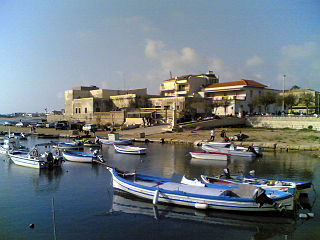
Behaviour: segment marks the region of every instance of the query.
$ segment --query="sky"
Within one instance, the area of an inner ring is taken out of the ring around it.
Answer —
[[[27,112],[40,112],[64,109],[64,91],[80,86],[94,85],[104,89],[124,89],[147,88],[149,94],[159,94],[160,82],[170,78],[170,72],[175,76],[206,73],[209,69],[219,76],[221,82],[236,81],[242,79],[251,79],[267,85],[274,89],[282,89],[284,76],[285,90],[295,85],[320,91],[320,1],[272,0],[221,0],[138,0],[134,1],[110,0],[54,0],[1,0],[0,5],[0,81],[1,85],[0,104],[0,113]]]

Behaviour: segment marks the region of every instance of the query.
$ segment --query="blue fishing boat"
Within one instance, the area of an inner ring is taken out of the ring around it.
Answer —
[[[299,193],[306,193],[307,189],[311,188],[312,181],[297,181],[280,179],[270,178],[260,178],[252,176],[231,175],[229,169],[225,168],[223,174],[219,176],[211,176],[201,175],[201,180],[206,183],[225,184],[235,184],[233,185],[245,184],[263,188],[267,189],[271,189],[285,191],[296,191]]]
[[[215,209],[235,211],[261,212],[276,211],[280,211],[284,210],[291,211],[294,209],[294,199],[292,194],[286,192],[273,190],[266,190],[246,185],[231,186],[216,184],[205,184],[198,181],[184,181],[173,178],[171,179],[131,173],[123,172],[113,168],[107,167],[112,175],[114,188],[142,198],[152,200],[153,204],[161,203],[172,204],[193,207],[199,209]]]

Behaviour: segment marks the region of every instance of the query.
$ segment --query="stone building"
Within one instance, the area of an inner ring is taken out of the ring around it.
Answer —
[[[208,85],[215,83],[218,83],[219,81],[218,77],[211,71],[209,71],[209,72],[205,74],[195,75],[185,75],[177,77],[162,81],[161,85],[160,86],[160,95],[164,97],[168,96],[172,97],[173,96],[179,97],[177,96],[184,96],[188,97],[193,96],[199,92],[203,88]]]
[[[71,90],[65,91],[65,110],[64,119],[71,121],[81,121],[104,124],[108,123],[117,124],[122,124],[125,120],[125,110],[122,110],[133,104],[139,99],[139,100],[147,98],[147,89],[119,90],[100,89],[95,86],[86,87],[81,85],[80,87],[76,87]]]
[[[293,88],[293,89],[284,91],[284,95],[286,96],[290,94],[296,96],[297,100],[297,104],[292,107],[292,112],[294,113],[298,113],[307,114],[307,108],[305,104],[303,103],[302,98],[304,94],[310,94],[313,96],[314,100],[314,102],[312,102],[308,108],[308,113],[311,114],[315,114],[313,113],[319,114],[320,112],[320,92],[311,89],[307,89]],[[279,91],[279,95],[283,96],[283,91]]]
[[[100,89],[95,86],[87,87],[82,86],[78,87],[65,91],[65,115],[90,114],[101,112],[107,112],[113,110],[121,109],[129,106],[130,102],[135,101],[137,97],[147,97],[147,89],[122,90],[118,90]]]

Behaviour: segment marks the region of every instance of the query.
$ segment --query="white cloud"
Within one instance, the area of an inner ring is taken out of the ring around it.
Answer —
[[[199,54],[193,49],[189,47],[185,47],[180,50],[176,50],[168,49],[166,45],[162,41],[158,41],[149,39],[146,41],[145,52],[145,56],[149,58],[159,62],[161,67],[161,72],[157,72],[160,74],[166,76],[166,78],[159,80],[161,81],[168,78],[168,75],[170,71],[176,76],[187,74],[195,74],[204,73],[209,70],[213,70],[216,74],[222,76],[225,80],[230,81],[234,80],[235,75],[231,69],[231,68],[224,64],[222,60],[218,58],[214,57],[207,56],[203,56]]]
[[[281,58],[278,64],[280,73],[278,77],[279,80],[282,79],[283,74],[287,74],[286,81],[286,85],[288,89],[293,85],[297,85],[303,88],[310,88],[316,90],[320,90],[319,72],[320,74],[320,48],[318,44],[314,42],[306,42],[301,45],[292,45],[286,46],[281,49]]]
[[[264,60],[258,56],[254,56],[252,57],[248,59],[247,58],[246,64],[251,67],[254,66],[258,66],[264,64]]]

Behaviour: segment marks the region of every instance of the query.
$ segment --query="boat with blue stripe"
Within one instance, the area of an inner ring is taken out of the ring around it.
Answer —
[[[120,190],[142,198],[152,200],[153,204],[162,203],[193,207],[199,209],[215,209],[235,211],[258,212],[281,211],[285,210],[290,211],[294,211],[294,198],[293,194],[281,191],[273,190],[266,190],[259,188],[246,185],[232,185],[208,184],[197,181],[185,179],[165,178],[125,172],[110,167],[106,167],[112,175],[114,189]]]

